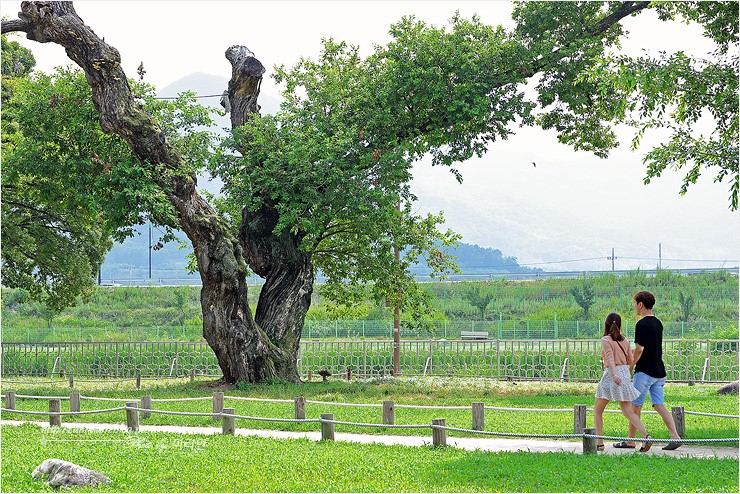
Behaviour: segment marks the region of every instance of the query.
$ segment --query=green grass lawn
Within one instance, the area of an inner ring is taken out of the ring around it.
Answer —
[[[226,395],[289,400],[300,395],[311,401],[365,404],[376,404],[378,407],[353,407],[307,403],[306,418],[319,418],[322,413],[333,413],[335,420],[366,423],[382,423],[382,401],[391,400],[396,403],[395,424],[430,424],[434,418],[445,418],[449,427],[471,428],[472,410],[406,409],[398,405],[426,405],[471,406],[471,402],[484,402],[486,406],[498,407],[566,409],[566,412],[528,412],[485,410],[485,431],[532,434],[569,434],[573,432],[573,408],[577,403],[593,407],[595,383],[540,382],[514,382],[485,379],[419,378],[387,378],[367,381],[335,381],[298,384],[278,383],[242,386],[231,389],[215,387],[213,381],[199,379],[191,385],[187,379],[152,381],[142,381],[142,390],[136,390],[134,381],[98,383],[76,382],[76,388],[84,396],[125,398],[135,401],[145,395],[151,395],[155,401],[153,407],[161,410],[212,413],[212,401],[160,402],[155,400],[182,397],[210,397],[214,391],[224,391]],[[722,396],[717,394],[718,385],[702,385],[692,386],[669,384],[666,388],[667,406],[683,406],[687,412],[703,412],[739,415],[737,396]],[[738,420],[686,414],[686,439],[738,437]],[[294,418],[294,403],[255,402],[225,399],[225,407],[234,407],[238,415],[281,418]],[[150,418],[140,420],[141,424],[162,425],[221,426],[209,417],[174,416],[153,413]],[[70,389],[62,383],[18,385],[2,384],[3,393],[11,389],[20,394],[69,396]],[[296,431],[318,431],[319,424],[272,423],[237,419],[236,428],[261,428]],[[372,434],[427,435],[427,430],[375,428],[336,425],[337,432]],[[125,423],[125,411],[111,413],[61,417],[63,422],[92,422]],[[627,422],[620,413],[606,413],[604,435],[621,436],[626,434]],[[657,414],[644,414],[643,419],[648,430],[655,438],[668,438],[668,432]],[[48,411],[48,400],[18,399],[15,407],[26,410]],[[123,403],[82,400],[81,410],[104,409],[123,405]],[[4,412],[2,419],[44,421],[46,417]],[[587,427],[593,427],[593,415],[590,411],[587,415]],[[69,411],[69,401],[62,401],[62,411]],[[608,409],[618,410],[617,403],[612,403]],[[465,435],[454,431],[451,435]]]
[[[52,457],[62,458],[102,472],[112,479],[112,483],[93,490],[103,492],[738,492],[738,460],[672,458],[646,455],[586,455],[567,453],[492,453],[446,448],[392,446],[335,442],[316,442],[304,439],[274,439],[232,436],[188,436],[165,433],[129,433],[114,431],[98,432],[62,429],[49,430],[32,425],[2,427],[2,492],[43,492],[52,490],[41,482],[32,480],[30,473],[44,459]]]

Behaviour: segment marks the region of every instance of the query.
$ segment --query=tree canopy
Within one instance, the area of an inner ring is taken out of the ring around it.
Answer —
[[[54,259],[52,250],[35,260],[34,241],[70,243],[69,252],[88,249],[87,260],[68,271],[80,274],[98,263],[108,243],[145,218],[187,233],[201,277],[204,336],[214,350],[226,380],[298,379],[296,365],[300,335],[318,268],[328,275],[327,295],[351,303],[369,283],[376,299],[384,298],[421,320],[426,300],[407,269],[422,254],[437,275],[455,267],[445,249],[457,239],[455,233],[440,231],[441,215],[416,216],[409,184],[412,163],[429,154],[434,166],[446,166],[461,180],[457,164],[486,152],[495,142],[512,134],[516,125],[536,125],[557,131],[560,141],[605,158],[618,143],[613,126],[624,122],[637,126],[636,143],[647,128],[669,128],[674,137],[647,153],[647,181],[667,167],[690,166],[684,189],[707,167],[719,167],[718,180],[733,179],[730,205],[737,206],[737,3],[675,4],[628,2],[516,2],[513,32],[455,15],[447,27],[435,27],[409,16],[390,27],[391,41],[363,59],[356,47],[327,38],[317,59],[302,59],[294,68],[276,67],[275,79],[285,87],[280,111],[275,116],[259,116],[258,100],[264,65],[243,46],[231,46],[226,53],[233,69],[227,92],[233,128],[214,153],[211,135],[195,127],[207,121],[207,113],[186,96],[175,106],[154,105],[150,91],[125,78],[117,51],[86,26],[67,2],[23,2],[20,19],[3,21],[3,33],[22,30],[34,41],[60,43],[86,77],[69,72],[30,78],[9,104],[20,131],[9,151],[8,183],[22,205],[39,208],[44,215],[17,213],[4,240],[3,262],[19,274],[12,284],[40,284],[49,294],[62,291],[43,263]],[[662,17],[699,22],[718,47],[710,60],[691,60],[682,54],[653,58],[627,58],[619,53],[619,41],[625,34],[619,20],[653,7]],[[195,174],[204,167],[224,181],[224,196],[209,203],[197,192]],[[246,302],[246,269],[266,278],[254,316]],[[695,136],[695,124],[702,115],[710,115],[713,129],[711,137]],[[523,85],[536,78],[536,97],[527,97]],[[52,236],[29,233],[34,221]],[[405,250],[401,260],[394,259],[393,249]],[[60,201],[61,209],[50,210],[52,201]],[[89,124],[97,114],[100,127]]]
[[[54,74],[13,72],[14,77],[2,76],[8,92],[4,94],[2,120],[3,142],[2,198],[3,281],[5,285],[22,288],[34,299],[43,301],[54,312],[74,303],[77,296],[88,295],[93,287],[98,270],[114,241],[120,241],[132,234],[132,226],[144,223],[147,219],[168,227],[175,226],[171,206],[152,180],[151,171],[141,166],[121,137],[101,132],[89,86],[80,70],[60,68]],[[208,137],[199,132],[181,136],[180,131],[208,122],[207,110],[194,104],[193,95],[183,95],[177,101],[167,102],[153,100],[154,88],[131,80],[132,86],[151,113],[157,117],[168,136],[189,156],[188,162],[197,167],[207,149]],[[171,227],[165,237],[172,238]]]

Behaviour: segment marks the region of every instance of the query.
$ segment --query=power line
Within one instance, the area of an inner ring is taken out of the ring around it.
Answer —
[[[222,92],[221,94],[209,95],[194,95],[193,97],[196,99],[205,98],[220,97],[224,94]],[[153,97],[153,99],[164,100],[174,100],[178,98],[177,96],[171,97],[162,97],[156,96],[158,97]]]

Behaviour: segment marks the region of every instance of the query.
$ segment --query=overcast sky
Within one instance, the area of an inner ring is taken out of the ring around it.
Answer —
[[[547,270],[574,269],[611,269],[611,262],[605,259],[615,248],[617,269],[652,268],[657,264],[658,244],[662,244],[663,267],[718,267],[727,259],[727,265],[738,265],[740,238],[739,215],[728,210],[728,184],[713,184],[713,175],[706,175],[682,197],[678,194],[683,173],[669,171],[648,185],[643,185],[644,169],[640,159],[648,147],[632,152],[629,148],[630,130],[620,131],[625,144],[604,160],[559,144],[554,133],[534,128],[521,129],[509,140],[492,144],[487,155],[460,166],[465,182],[459,186],[447,169],[434,169],[424,160],[415,167],[413,189],[419,197],[418,211],[445,210],[447,226],[463,234],[463,241],[500,249],[506,255]],[[485,23],[512,27],[510,2],[380,1],[312,2],[100,1],[74,2],[78,14],[100,36],[120,51],[125,72],[133,77],[140,62],[144,61],[147,81],[161,88],[192,72],[203,72],[230,77],[230,66],[223,53],[232,44],[246,44],[268,69],[261,91],[278,97],[280,91],[269,76],[275,64],[293,65],[300,56],[316,57],[323,36],[359,45],[363,54],[370,54],[373,44],[386,44],[390,24],[409,14],[438,26],[445,24],[457,8],[464,17],[479,14]],[[654,52],[682,50],[704,56],[712,45],[702,38],[700,28],[660,22],[651,14],[643,14],[624,23],[632,34],[623,43],[623,50],[636,55],[644,48]],[[34,43],[15,37],[35,52],[38,69],[45,71],[70,63],[60,46]],[[15,18],[21,2],[1,1],[2,15]],[[592,258],[596,261],[558,262]]]

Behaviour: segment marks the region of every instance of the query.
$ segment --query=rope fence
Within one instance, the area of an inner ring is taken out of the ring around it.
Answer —
[[[471,409],[471,405],[415,405],[399,404],[389,401],[382,404],[374,403],[352,403],[309,400],[303,399],[304,403],[330,406],[353,407],[362,407],[383,408],[387,402],[399,409],[446,410],[466,410]],[[483,405],[484,410],[519,412],[552,413],[573,413],[573,408],[537,408],[515,407],[502,407]],[[223,395],[222,399],[272,403],[295,403],[297,399],[302,398],[286,399],[260,398]],[[169,398],[148,398],[153,403],[200,401],[211,401],[220,394],[214,392],[214,396]],[[8,399],[8,394],[12,394],[15,398],[53,400],[51,399],[70,400],[74,393],[69,396],[27,395],[19,394],[10,391],[1,395],[3,399]],[[138,401],[138,398],[114,398],[79,395],[79,400],[122,402]],[[740,419],[740,415],[724,414],[689,411],[683,410],[684,415],[692,415],[725,418]],[[607,409],[603,413],[621,413],[621,410]],[[644,414],[658,414],[657,411],[648,410],[640,412]],[[586,411],[593,412],[593,408],[586,407]]]
[[[212,397],[200,397],[161,399],[154,399],[150,396],[143,396],[140,400],[121,398],[89,397],[76,392],[67,397],[61,396],[16,395],[12,390],[2,395],[6,405],[0,412],[48,416],[50,425],[61,426],[61,417],[125,411],[128,430],[139,430],[139,416],[145,419],[154,414],[196,417],[209,417],[213,420],[221,420],[223,434],[235,434],[235,419],[276,423],[320,423],[322,439],[334,440],[334,425],[357,427],[409,429],[431,429],[434,446],[445,446],[447,431],[485,436],[551,439],[583,439],[583,453],[596,452],[595,439],[602,439],[645,442],[645,439],[595,435],[595,429],[586,428],[586,411],[594,411],[583,405],[575,405],[572,410],[565,408],[527,408],[486,406],[481,402],[475,402],[468,406],[398,405],[388,400],[380,404],[326,402],[307,400],[301,396],[288,400],[228,396],[221,392],[214,392]],[[572,412],[574,419],[574,432],[565,434],[552,434],[484,431],[484,415],[486,409],[495,411],[557,413]],[[437,410],[472,410],[472,428],[448,427],[445,419],[434,419],[431,424],[395,424],[395,408],[407,408]],[[306,403],[330,406],[382,407],[382,423],[368,423],[334,420],[334,414],[322,414],[320,419],[306,419]],[[259,417],[235,414],[235,408],[224,408],[224,399],[284,403],[294,402],[294,418]],[[157,410],[152,407],[152,402],[183,402],[212,400],[212,413]],[[690,414],[722,418],[739,419],[738,415],[685,411],[683,407],[672,407],[671,411],[680,437],[685,438],[685,415]],[[16,398],[49,400],[49,411],[16,410]],[[80,411],[80,403],[82,399],[93,401],[108,401],[125,402],[125,406],[105,409]],[[737,443],[738,437],[728,438],[696,439],[681,439],[681,443]],[[70,412],[61,412],[61,400],[70,400]],[[671,442],[671,439],[649,439],[654,443]]]
[[[133,431],[139,431],[139,412],[154,413],[167,415],[212,416],[222,419],[222,433],[231,435],[235,435],[235,419],[281,423],[319,423],[321,427],[321,440],[334,440],[334,425],[360,427],[383,428],[432,429],[432,444],[437,447],[446,447],[447,432],[455,432],[483,436],[510,437],[533,439],[581,439],[583,443],[583,454],[596,453],[596,439],[622,441],[630,441],[640,443],[670,443],[676,441],[671,439],[641,438],[631,438],[618,436],[596,435],[593,428],[570,434],[542,434],[497,432],[446,426],[446,419],[434,419],[431,424],[389,424],[365,423],[334,420],[333,414],[322,414],[320,419],[291,419],[268,417],[258,417],[239,415],[235,413],[233,408],[224,409],[215,415],[195,412],[177,412],[139,408],[134,401],[123,407],[86,411],[62,412],[58,410],[59,399],[51,399],[49,412],[42,412],[4,408],[0,408],[0,412],[18,413],[24,415],[48,415],[51,426],[61,426],[61,416],[78,415],[126,411],[127,429]],[[729,438],[681,439],[684,444],[708,443],[713,444],[738,442],[737,437]]]

